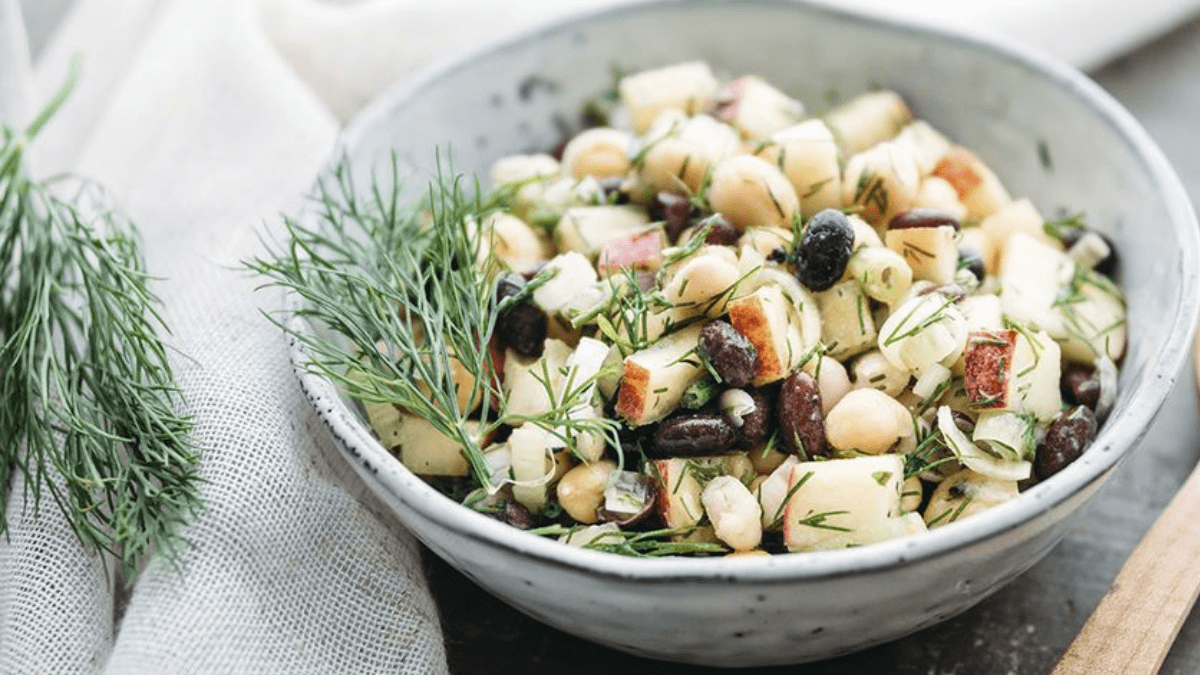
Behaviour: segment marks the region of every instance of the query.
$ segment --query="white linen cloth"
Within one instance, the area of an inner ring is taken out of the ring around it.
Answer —
[[[522,0],[500,4],[486,0],[365,0],[337,3],[314,0],[77,0],[31,72],[15,0],[0,0],[0,118],[23,120],[60,84],[73,53],[85,56],[83,79],[61,114],[46,128],[33,157],[38,173],[71,170],[101,182],[141,227],[148,261],[178,355],[173,361],[195,423],[207,508],[184,533],[191,544],[174,563],[153,559],[126,598],[122,583],[76,542],[51,501],[37,514],[20,502],[21,483],[12,485],[8,540],[0,539],[0,673],[435,673],[447,670],[436,611],[420,571],[415,544],[360,487],[337,456],[294,382],[282,336],[260,313],[278,307],[278,294],[255,292],[256,283],[238,264],[261,251],[258,236],[283,211],[295,208],[332,149],[339,126],[384,85],[447,55],[529,22],[612,2],[608,0]],[[1007,29],[1079,64],[1091,65],[1181,19],[1200,1],[1100,2],[1114,19],[1081,27],[1056,20],[1066,8],[1096,16],[1095,2],[975,2],[921,0],[884,11],[931,12],[930,20]],[[881,0],[845,0],[850,5],[876,4]]]

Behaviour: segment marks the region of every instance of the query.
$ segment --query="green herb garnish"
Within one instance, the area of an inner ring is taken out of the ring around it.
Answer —
[[[129,583],[136,577],[138,561],[153,549],[170,555],[181,543],[177,530],[201,507],[195,468],[198,458],[189,440],[193,420],[181,411],[182,403],[160,334],[166,328],[150,290],[135,225],[119,213],[107,210],[94,213],[82,201],[60,198],[62,184],[37,181],[26,174],[24,151],[69,95],[79,74],[76,61],[63,88],[24,131],[0,127],[0,279],[5,279],[0,298],[0,442],[0,535],[7,533],[7,487],[16,471],[24,475],[25,494],[38,510],[45,490],[62,510],[70,527],[85,545],[117,556]]]

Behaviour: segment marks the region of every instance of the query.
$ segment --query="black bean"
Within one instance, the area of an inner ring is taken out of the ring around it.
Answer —
[[[527,507],[520,503],[514,500],[508,500],[504,502],[504,510],[498,514],[500,520],[516,528],[525,530],[531,528],[534,523],[534,517]]]
[[[675,243],[682,232],[693,223],[693,205],[687,197],[669,192],[660,192],[648,208],[648,214],[651,220],[665,222],[664,231],[671,243]]]
[[[801,283],[815,291],[824,291],[836,283],[843,275],[852,251],[854,233],[845,214],[835,209],[826,209],[817,213],[810,219],[796,248],[796,274]]]
[[[799,454],[809,458],[827,454],[827,445],[820,393],[816,382],[812,376],[803,372],[795,372],[785,380],[780,390],[777,413],[780,434],[784,448],[794,454]]]
[[[495,333],[501,342],[524,356],[537,357],[541,356],[548,331],[548,320],[546,314],[531,301],[527,300],[507,308],[497,316]],[[508,274],[498,279],[495,297],[497,303],[518,294],[526,283],[522,275]]]
[[[968,247],[964,247],[959,249],[959,267],[966,269],[972,273],[978,280],[982,281],[986,274],[985,266],[980,252],[973,248]]]
[[[1066,366],[1061,376],[1060,387],[1063,398],[1073,405],[1083,405],[1090,409],[1094,412],[1098,404],[1101,391],[1100,379],[1095,370],[1087,366],[1072,363]]]
[[[738,429],[739,441],[739,447],[750,450],[756,448],[768,440],[772,429],[771,401],[760,390],[750,388],[743,390],[754,400],[755,408],[752,412],[741,415],[741,425]]]
[[[656,457],[680,457],[712,455],[728,452],[733,449],[737,439],[736,431],[723,414],[716,412],[695,412],[675,415],[661,422],[654,435],[653,448]]]
[[[735,245],[740,238],[740,234],[730,221],[720,214],[714,214],[696,223],[698,227],[711,226],[704,243],[711,245],[723,245],[730,246]]]
[[[1052,422],[1042,442],[1037,449],[1034,469],[1038,478],[1044,480],[1060,471],[1079,458],[1094,438],[1097,430],[1097,421],[1091,410],[1083,406],[1077,406],[1062,414]]]
[[[961,226],[959,222],[951,213],[935,208],[914,208],[894,216],[889,223],[888,228],[893,229],[927,228],[931,227],[950,226],[957,231]]]
[[[624,182],[623,178],[619,176],[614,176],[597,181],[603,191],[607,204],[621,205],[630,203],[630,195],[620,189]]]
[[[702,358],[706,359],[724,383],[731,387],[738,388],[745,387],[750,384],[758,370],[759,360],[757,351],[753,344],[727,322],[720,320],[713,320],[706,323],[701,330],[699,340],[699,352]]]
[[[1109,255],[1097,262],[1093,269],[1099,273],[1111,277],[1115,271],[1118,261],[1117,250],[1113,241],[1108,236],[1094,230],[1082,227],[1067,227],[1059,230],[1059,239],[1068,250],[1085,235],[1090,232],[1098,235],[1109,248]]]

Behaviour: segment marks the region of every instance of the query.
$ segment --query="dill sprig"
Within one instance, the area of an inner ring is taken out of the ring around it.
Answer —
[[[180,545],[178,530],[201,506],[195,469],[198,458],[188,439],[193,421],[180,410],[182,401],[159,332],[166,330],[149,287],[135,226],[118,212],[99,209],[89,201],[95,187],[85,184],[69,199],[58,196],[68,190],[65,181],[38,182],[27,174],[23,161],[26,148],[66,99],[79,75],[76,61],[62,89],[24,131],[0,127],[0,276],[4,281],[0,303],[0,449],[0,535],[7,531],[7,488],[15,471],[24,475],[25,496],[38,510],[45,490],[56,503],[83,544],[114,554],[120,561],[128,582],[136,577],[138,561],[153,549],[169,555]]]
[[[428,423],[460,446],[478,486],[493,485],[481,442],[505,424],[533,423],[551,432],[570,446],[584,434],[597,434],[619,448],[617,420],[579,415],[580,410],[591,404],[596,382],[606,371],[585,379],[563,372],[562,392],[553,391],[554,374],[543,366],[541,381],[550,394],[551,408],[534,415],[509,414],[505,391],[499,386],[490,344],[499,315],[522,295],[495,302],[494,272],[501,269],[480,231],[488,215],[507,207],[515,193],[509,188],[486,192],[437,158],[436,176],[418,204],[403,203],[398,159],[393,153],[389,179],[374,174],[366,191],[355,184],[347,162],[340,162],[317,186],[309,218],[284,217],[285,243],[267,243],[268,256],[246,262],[247,268],[299,297],[296,317],[308,320],[317,331],[296,331],[271,316],[306,347],[310,360],[304,368],[330,380],[352,398],[367,403],[391,403]],[[454,370],[465,371],[474,384],[466,405],[460,407]],[[536,288],[553,272],[543,272],[528,285]]]

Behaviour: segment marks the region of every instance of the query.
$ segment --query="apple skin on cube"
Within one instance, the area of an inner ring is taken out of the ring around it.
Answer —
[[[651,461],[651,485],[655,493],[655,505],[667,528],[684,528],[696,525],[701,521],[705,512],[701,498],[704,486],[698,479],[698,475],[703,474],[732,476],[747,483],[755,474],[752,466],[743,454],[660,459]]]
[[[642,210],[634,207],[605,205],[603,206],[580,206],[567,209],[555,228],[554,237],[559,250],[577,252],[593,260],[607,244],[632,234],[642,232],[650,222]]]
[[[935,168],[934,174],[950,183],[954,188],[963,204],[967,209],[967,217],[972,219],[985,217],[1012,201],[1007,191],[996,175],[972,152],[960,146],[952,146]]]
[[[759,355],[759,366],[753,382],[757,386],[779,380],[788,375],[804,353],[803,338],[799,320],[794,309],[787,301],[779,286],[763,286],[750,294],[734,300],[729,306],[729,316],[733,327],[753,344]]]
[[[604,244],[599,253],[597,268],[601,276],[607,276],[619,271],[623,268],[629,268],[640,271],[655,272],[660,268],[663,258],[662,252],[666,241],[662,228],[653,228],[646,230],[626,233]]]
[[[618,393],[616,412],[634,426],[640,426],[660,420],[677,407],[685,389],[705,373],[700,356],[694,353],[698,344],[701,324],[694,324],[664,337],[649,347],[626,357],[624,373]]]
[[[1013,358],[1017,334],[1016,329],[989,331],[977,331],[969,334],[965,354],[965,385],[972,407],[979,410],[1004,409],[1007,404],[1009,378],[1012,374]]]
[[[1061,350],[1046,332],[1029,332],[1024,330],[1006,329],[997,331],[977,331],[969,334],[964,359],[965,386],[972,408],[977,410],[1006,411],[1031,414],[1041,421],[1048,421],[1056,415],[1061,407],[1059,384],[1061,373]]]

